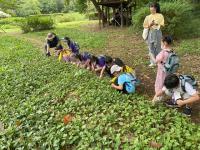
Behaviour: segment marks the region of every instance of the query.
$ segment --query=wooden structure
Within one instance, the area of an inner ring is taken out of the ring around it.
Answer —
[[[132,14],[132,8],[135,4],[135,0],[98,0],[97,4],[98,4],[101,9],[101,12],[99,12],[99,25],[105,27],[106,25],[110,25],[121,26],[121,27],[130,25],[131,24]],[[112,18],[111,20],[111,16],[112,14]]]

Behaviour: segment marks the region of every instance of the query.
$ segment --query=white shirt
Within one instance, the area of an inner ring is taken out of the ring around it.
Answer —
[[[174,100],[183,99],[183,100],[186,99],[190,98],[192,96],[197,93],[197,90],[193,88],[194,87],[190,84],[186,82],[185,85],[185,90],[184,92],[181,86],[181,84],[178,84],[180,85],[176,88],[170,90],[168,89],[164,86],[162,90],[167,94],[165,95],[172,96]]]

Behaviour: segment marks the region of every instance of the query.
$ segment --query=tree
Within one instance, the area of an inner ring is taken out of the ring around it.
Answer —
[[[76,5],[77,11],[81,12],[82,13],[86,11],[87,9],[87,0],[76,0]]]
[[[65,6],[65,1],[63,0],[56,0],[57,13],[58,12],[62,12],[64,10]]]
[[[11,9],[15,8],[17,4],[17,0],[8,0],[10,1],[6,0],[0,0],[0,8],[5,11],[9,9]]]
[[[53,13],[57,11],[56,2],[55,0],[39,0],[41,13],[46,14]]]
[[[19,16],[26,16],[38,14],[42,13],[40,11],[40,4],[38,0],[21,0],[19,5],[18,6],[17,11],[16,9],[16,14]]]

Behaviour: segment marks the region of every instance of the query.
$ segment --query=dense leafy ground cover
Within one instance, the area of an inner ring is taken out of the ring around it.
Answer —
[[[73,66],[60,63],[53,58],[45,58],[38,49],[26,41],[7,36],[1,36],[0,51],[0,83],[1,87],[0,102],[0,120],[4,125],[5,131],[0,134],[0,149],[96,149],[152,149],[158,147],[164,150],[169,149],[200,149],[200,127],[190,122],[190,120],[180,115],[176,110],[168,109],[161,105],[157,106],[152,106],[148,99],[143,96],[137,94],[133,95],[123,95],[110,88],[107,79],[102,80],[98,79],[95,75],[85,70],[81,70]],[[69,120],[63,122],[63,118],[67,115],[71,116]]]

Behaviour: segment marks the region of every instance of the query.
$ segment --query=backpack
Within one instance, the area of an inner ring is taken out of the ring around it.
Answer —
[[[198,89],[198,84],[194,77],[189,75],[180,75],[179,78],[181,82],[181,87],[184,92],[186,92],[185,85],[186,82],[190,84],[191,86],[192,84],[193,89],[197,89],[196,90]]]
[[[176,52],[171,51],[170,50],[169,55],[165,63],[164,64],[164,71],[169,74],[171,74],[177,72],[177,71],[179,67],[179,57],[174,53]]]
[[[82,59],[82,61],[86,61],[91,58],[91,54],[87,52],[83,52],[81,57]]]
[[[99,66],[103,67],[106,63],[105,56],[104,55],[100,55],[98,58],[97,63]]]
[[[138,85],[140,84],[140,80],[136,78],[133,74],[129,73],[126,73],[127,76],[131,77],[130,83],[132,83],[132,84],[137,86]]]
[[[71,42],[70,47],[73,53],[79,53],[80,48],[78,43],[76,42]]]

